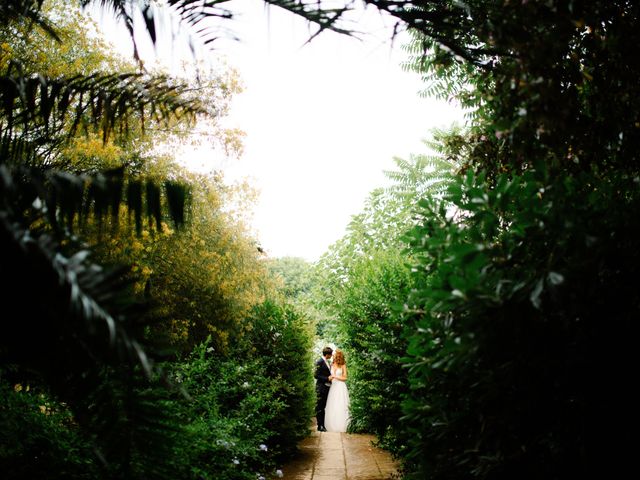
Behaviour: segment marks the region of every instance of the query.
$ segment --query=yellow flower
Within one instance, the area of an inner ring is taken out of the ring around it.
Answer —
[[[166,222],[162,222],[161,224],[161,228],[162,232],[163,233],[167,235],[171,235],[174,233],[173,231]]]

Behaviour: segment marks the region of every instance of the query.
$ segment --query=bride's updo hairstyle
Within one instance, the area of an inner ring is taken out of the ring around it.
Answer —
[[[338,349],[335,350],[334,356],[333,363],[338,366],[345,365],[345,359],[344,355],[342,351]]]

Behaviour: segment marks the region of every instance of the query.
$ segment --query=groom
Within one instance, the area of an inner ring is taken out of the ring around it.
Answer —
[[[327,431],[324,425],[325,417],[325,408],[329,391],[333,377],[331,373],[329,362],[328,362],[332,355],[333,351],[330,347],[325,347],[322,352],[322,358],[318,359],[315,364],[315,372],[314,377],[316,380],[316,392],[317,396],[316,409],[316,414],[318,429],[318,431]]]

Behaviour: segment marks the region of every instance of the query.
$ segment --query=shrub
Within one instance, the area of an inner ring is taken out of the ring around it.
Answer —
[[[369,256],[354,261],[342,286],[337,302],[340,332],[344,339],[344,347],[348,355],[351,416],[350,430],[356,432],[370,432],[376,434],[382,445],[397,453],[404,446],[399,427],[401,395],[408,387],[406,370],[402,368],[401,360],[406,350],[406,341],[402,338],[403,324],[399,316],[403,304],[398,300],[407,296],[411,285],[411,280],[405,257],[397,248],[384,251],[372,251]]]
[[[94,479],[99,477],[94,454],[89,439],[85,438],[74,424],[73,418],[69,410],[43,391],[30,386],[18,384],[10,385],[3,380],[0,383],[0,471],[4,479],[11,480],[40,478],[55,479]]]
[[[183,458],[184,467],[189,469],[188,478],[217,479],[255,479],[257,475],[266,475],[295,451],[297,442],[308,434],[313,405],[313,398],[310,347],[311,336],[303,320],[291,307],[266,302],[256,307],[246,322],[247,332],[244,337],[233,344],[228,354],[222,355],[207,342],[197,346],[187,358],[172,367],[172,375],[181,385],[190,397],[189,402],[176,398],[177,414],[187,427],[177,456]]]
[[[264,364],[268,380],[277,386],[277,392],[273,400],[287,407],[281,411],[272,424],[274,445],[279,457],[284,458],[295,451],[297,442],[308,435],[310,422],[314,409],[315,396],[312,366],[312,328],[293,306],[285,304],[281,305],[271,301],[267,301],[255,307],[248,321],[252,328],[245,338],[241,349]]]
[[[631,428],[624,428],[633,414],[629,385],[640,294],[633,282],[640,266],[640,226],[637,215],[630,216],[640,205],[636,180],[628,177],[604,178],[592,173],[553,178],[540,171],[500,178],[494,184],[470,173],[451,188],[448,199],[459,209],[455,220],[442,205],[438,210],[423,201],[424,221],[411,232],[413,254],[419,259],[414,268],[417,287],[410,297],[408,319],[416,323],[408,339],[411,389],[404,399],[405,425],[411,439],[410,457],[414,464],[414,478],[448,479],[561,478],[609,476],[633,458],[626,443]]]

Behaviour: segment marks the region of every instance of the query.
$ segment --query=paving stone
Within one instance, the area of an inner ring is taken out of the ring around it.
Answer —
[[[313,476],[313,470],[292,471],[288,470],[283,470],[283,478],[286,478],[288,480],[312,480]]]
[[[318,465],[314,469],[314,474],[327,475],[346,475],[346,469],[342,466],[328,466],[324,468]]]
[[[353,460],[345,462],[346,464],[347,470],[353,470],[365,468],[371,468],[371,467],[376,465],[374,461],[373,460],[361,459],[356,459],[358,460]]]
[[[352,468],[347,469],[349,476],[360,476],[368,474],[369,475],[375,474],[380,475],[380,470],[376,467],[369,464],[364,466]]]

